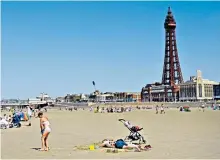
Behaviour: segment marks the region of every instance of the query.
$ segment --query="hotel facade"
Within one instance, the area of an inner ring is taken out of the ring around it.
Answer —
[[[148,84],[144,87],[142,89],[141,94],[141,98],[142,102],[173,102],[178,100],[178,95],[177,93],[174,97],[173,94],[173,89],[175,89],[171,86],[162,84],[158,82],[157,82],[153,84]]]
[[[179,84],[179,89],[180,87],[179,94],[179,101],[209,101],[214,100],[214,86],[220,84],[217,82],[206,79],[203,79],[202,76],[202,72],[199,70],[197,70],[197,75],[195,76],[191,76],[189,81],[187,81],[181,84]]]

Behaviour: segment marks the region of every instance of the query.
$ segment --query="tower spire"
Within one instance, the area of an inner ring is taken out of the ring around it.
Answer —
[[[171,11],[171,9],[172,8],[168,7],[168,10],[166,18],[164,24],[164,28],[166,29],[171,27],[172,25],[174,29],[176,27],[176,23],[173,15]]]
[[[175,86],[175,85],[183,82],[183,79],[180,64],[178,54],[177,46],[176,41],[176,37],[175,33],[176,23],[171,11],[170,7],[168,7],[168,13],[165,20],[164,24],[165,32],[165,52],[164,63],[162,79],[162,84],[173,86]]]
[[[168,8],[168,14],[172,14],[170,5]]]

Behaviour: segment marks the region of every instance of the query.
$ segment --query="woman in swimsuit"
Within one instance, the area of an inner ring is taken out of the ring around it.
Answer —
[[[40,119],[40,126],[42,137],[41,136],[42,145],[42,149],[41,147],[40,151],[47,151],[49,150],[48,143],[48,137],[51,131],[50,125],[49,121],[47,117],[43,115],[43,112],[39,112],[38,115],[38,116]]]

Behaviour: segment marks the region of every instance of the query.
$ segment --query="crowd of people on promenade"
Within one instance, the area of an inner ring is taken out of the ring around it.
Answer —
[[[138,106],[127,106],[119,105],[115,106],[106,104],[102,105],[96,105],[88,107],[83,107],[71,106],[65,107],[65,110],[72,111],[84,110],[88,111],[88,110],[93,113],[120,113],[131,112],[137,110],[155,110],[155,113],[158,114],[165,114],[167,109],[169,109],[169,107],[168,106],[164,106],[164,104],[159,105],[157,104],[149,106],[142,106],[144,105]],[[207,104],[203,104],[198,106],[198,110],[204,112],[206,108],[209,109],[207,108],[214,110],[220,110],[220,104],[213,104],[209,106],[205,105]],[[179,106],[175,107],[181,112],[190,112],[192,111],[191,108],[195,108],[197,107],[183,106]],[[62,107],[60,107],[60,110],[62,110]]]
[[[88,108],[90,112],[99,113],[119,113],[130,112],[136,110],[146,110],[154,108],[152,107],[146,106],[148,107],[142,106],[135,106],[137,107],[131,106],[116,106],[108,105],[102,106],[104,105],[97,106],[97,105],[95,106],[90,106],[89,108],[87,107],[81,107],[79,108],[75,106],[64,107],[66,108],[59,107],[59,110],[63,110],[63,109],[67,111],[71,111],[86,110],[87,112]]]
[[[99,113],[118,113],[131,112],[137,110],[147,110],[154,109],[155,107],[156,112],[156,114],[165,114],[165,109],[169,108],[167,107],[166,107],[162,104],[161,106],[157,105],[154,107],[152,106],[135,106],[137,107],[131,106],[114,106],[110,105],[100,106],[90,106],[89,109],[90,112]],[[68,111],[78,111],[79,109],[84,110],[88,110],[88,107],[84,108],[78,108],[74,106],[75,107],[65,107],[65,110]],[[59,109],[60,110],[62,110],[61,106]]]
[[[214,110],[220,110],[220,104],[216,105],[217,104],[212,104],[211,108]]]
[[[117,113],[130,112],[132,111],[132,107],[112,107],[114,106],[103,107],[97,106],[96,108],[90,107],[90,112],[93,112],[94,110],[94,113]]]
[[[67,111],[71,111],[86,110],[87,112],[88,108],[90,112],[97,113],[120,113],[131,112],[137,110],[147,110],[156,109],[156,114],[160,113],[161,114],[165,114],[165,109],[169,108],[167,107],[166,107],[162,104],[159,108],[159,105],[153,106],[120,106],[104,105],[96,106],[84,107],[79,108],[75,106],[71,106],[63,108],[61,107],[59,107],[59,110],[63,110],[63,109]]]

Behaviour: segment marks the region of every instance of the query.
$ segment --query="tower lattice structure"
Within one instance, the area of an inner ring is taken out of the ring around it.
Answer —
[[[165,35],[166,40],[165,47],[165,52],[164,63],[162,79],[162,84],[168,85],[171,86],[175,86],[180,83],[183,83],[183,79],[180,64],[178,54],[176,39],[176,35],[175,31],[176,27],[176,23],[170,8],[169,6],[168,11],[164,25],[165,31],[166,37]]]

